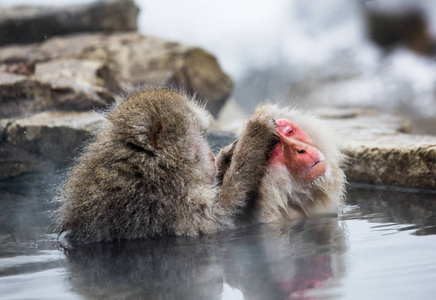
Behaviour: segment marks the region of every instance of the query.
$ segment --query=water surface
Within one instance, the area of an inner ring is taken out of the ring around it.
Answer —
[[[433,299],[436,289],[436,195],[431,193],[398,192],[351,187],[347,195],[347,205],[338,217],[320,217],[307,220],[258,225],[243,229],[199,237],[165,237],[141,241],[105,244],[96,244],[66,249],[62,247],[53,233],[48,214],[54,207],[47,202],[51,195],[34,185],[3,186],[0,191],[0,299]]]

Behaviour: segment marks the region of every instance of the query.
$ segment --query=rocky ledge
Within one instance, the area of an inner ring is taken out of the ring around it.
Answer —
[[[410,124],[395,116],[379,114],[370,110],[360,110],[330,110],[319,113],[337,130],[342,139],[341,147],[343,152],[349,157],[346,173],[349,182],[364,183],[377,185],[394,186],[411,188],[436,190],[436,136],[410,134]]]
[[[34,115],[28,118],[4,119],[0,121],[0,129],[2,133],[0,144],[0,180],[12,179],[33,174],[42,174],[53,173],[69,165],[75,156],[79,155],[81,147],[90,136],[92,131],[96,129],[102,121],[102,117],[93,111],[87,112],[42,112]]]
[[[378,114],[372,111],[364,110],[336,110],[320,111],[319,114],[331,124],[339,136],[343,137],[341,145],[343,152],[350,158],[346,167],[346,174],[349,182],[434,190],[436,189],[436,136],[414,135],[409,133],[409,124],[394,116]],[[68,165],[74,156],[79,154],[86,141],[103,120],[96,112],[42,112],[27,118],[4,119],[0,123],[0,128],[2,132],[2,140],[0,144],[0,179],[10,179],[37,172],[53,172]],[[208,138],[213,147],[215,154],[222,145],[230,144],[235,138],[235,134],[214,130],[209,132]]]
[[[157,82],[181,87],[191,94],[196,93],[200,99],[206,99],[206,106],[212,114],[216,115],[228,97],[233,87],[232,81],[221,69],[214,56],[200,48],[186,46],[154,37],[144,36],[132,31],[132,33],[91,33],[52,38],[42,43],[22,46],[14,45],[0,47],[0,118],[15,116],[47,110],[72,110],[81,111],[106,106],[120,90],[134,88],[142,84]]]

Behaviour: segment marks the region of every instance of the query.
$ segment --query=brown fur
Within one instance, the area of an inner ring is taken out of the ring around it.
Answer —
[[[257,161],[249,161],[239,158],[241,149],[251,150],[263,145],[263,140],[257,145],[250,145],[242,142],[243,137],[260,134],[250,126],[256,120],[263,119],[268,120],[288,119],[297,124],[309,137],[313,146],[320,150],[325,157],[328,166],[325,175],[308,184],[303,182],[289,172],[287,168],[282,165],[269,165],[266,172],[262,178],[255,178],[248,176],[245,180],[254,180],[257,188],[253,190],[256,198],[250,211],[250,216],[253,221],[266,223],[284,218],[289,219],[327,213],[336,213],[342,204],[345,182],[345,176],[340,167],[344,163],[344,158],[326,123],[314,116],[304,112],[274,105],[266,104],[258,107],[248,121],[246,126],[242,129],[240,141],[222,149],[218,157],[222,156],[224,162],[221,167],[217,179],[224,178],[234,179],[232,175],[228,176],[226,172],[236,173],[229,166],[235,162],[250,164],[249,169],[265,166],[268,157],[257,156]]]
[[[206,112],[183,94],[165,89],[151,89],[132,94],[107,114],[107,123],[95,137],[94,141],[89,145],[72,170],[58,198],[64,204],[59,211],[60,227],[70,241],[82,242],[136,239],[165,234],[188,235],[213,232],[227,228],[233,228],[239,213],[252,206],[249,200],[256,194],[266,171],[268,155],[279,139],[275,131],[276,124],[267,116],[253,116],[246,125],[247,134],[242,134],[234,148],[231,162],[223,153],[217,157],[218,168],[226,167],[225,175],[218,169],[220,188],[213,184],[214,167],[209,158],[209,148],[203,133],[207,125]]]

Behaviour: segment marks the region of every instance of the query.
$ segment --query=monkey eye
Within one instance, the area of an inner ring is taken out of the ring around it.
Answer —
[[[278,130],[284,135],[289,137],[290,136],[294,134],[294,130],[289,123],[289,122],[284,123],[286,124],[281,124],[278,126]]]
[[[291,136],[293,134],[294,130],[292,127],[288,126],[286,126],[284,130],[285,135],[287,136]]]

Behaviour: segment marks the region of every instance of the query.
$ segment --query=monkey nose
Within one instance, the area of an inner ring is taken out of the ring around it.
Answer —
[[[290,138],[289,138],[284,142],[285,151],[288,155],[292,156],[296,159],[301,159],[306,160],[304,159],[313,160],[317,160],[319,159],[319,155],[317,149],[307,144],[296,139]]]
[[[297,142],[294,146],[294,150],[299,154],[306,154],[308,149],[308,147],[306,145],[298,143]]]
[[[293,138],[285,137],[286,138],[282,138],[283,143],[285,148],[287,148],[287,151],[298,154],[305,154],[308,150],[308,145],[307,145],[304,143]]]

